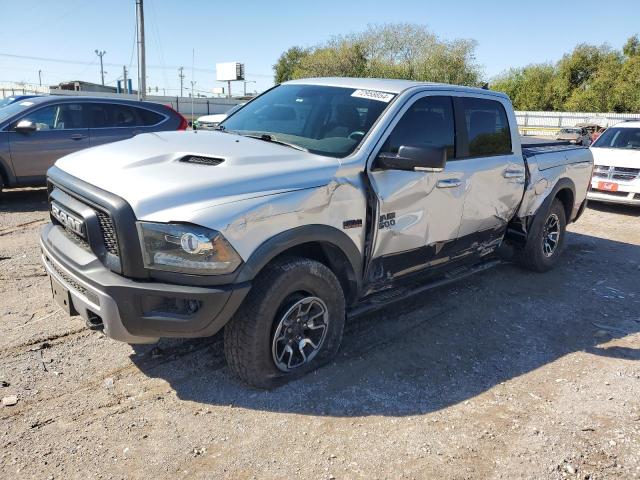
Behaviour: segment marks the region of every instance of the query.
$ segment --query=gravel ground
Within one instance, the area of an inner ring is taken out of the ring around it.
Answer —
[[[106,339],[99,333],[87,330],[79,317],[68,318],[53,304],[47,279],[39,263],[37,233],[47,217],[44,190],[20,190],[0,195],[0,395],[14,405],[0,407],[0,470],[5,478],[314,478],[443,478],[640,479],[640,209],[593,205],[571,229],[562,266],[546,274],[527,273],[507,263],[461,282],[348,323],[338,360],[314,374],[270,393],[243,388],[230,375],[223,359],[220,335],[209,339],[163,341],[157,346],[134,347]]]

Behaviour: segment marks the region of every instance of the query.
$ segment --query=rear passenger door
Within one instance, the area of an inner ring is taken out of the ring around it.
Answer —
[[[94,146],[130,138],[138,134],[156,130],[153,127],[165,120],[165,116],[147,109],[135,107],[130,105],[120,104],[95,102],[88,104],[87,109],[90,127],[91,145]]]
[[[507,113],[512,111],[510,104],[497,97],[485,98],[467,95],[458,97],[455,101],[458,132],[461,142],[459,158],[456,162],[458,169],[463,173],[465,192],[465,199],[459,235],[459,247],[463,253],[489,253],[500,241],[522,198],[525,179],[525,165],[519,148],[519,135],[514,118],[509,118]],[[512,145],[513,138],[518,145]]]

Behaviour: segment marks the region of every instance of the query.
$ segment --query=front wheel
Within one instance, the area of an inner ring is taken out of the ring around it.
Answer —
[[[543,272],[550,270],[557,264],[564,248],[566,233],[566,216],[563,204],[558,199],[554,199],[550,207],[547,212],[540,212],[534,220],[532,227],[527,238],[526,244],[523,248],[515,250],[515,259],[517,263],[526,268],[534,271]]]
[[[340,283],[334,274],[325,265],[313,260],[295,257],[281,260],[267,267],[256,279],[248,296],[234,317],[225,328],[224,343],[225,356],[232,372],[245,383],[253,387],[271,389],[311,371],[332,359],[335,355],[341,342],[345,319],[345,299]]]

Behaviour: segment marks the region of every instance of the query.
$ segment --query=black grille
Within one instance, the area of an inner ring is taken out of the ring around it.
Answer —
[[[79,236],[74,232],[68,229],[61,225],[63,234],[68,238],[84,249],[87,250],[91,250],[88,242]],[[56,224],[60,225],[59,224],[56,220]]]
[[[96,214],[98,218],[101,232],[103,237],[105,248],[108,252],[114,255],[119,256],[119,251],[117,237],[114,225],[109,215],[99,210],[95,210]]]

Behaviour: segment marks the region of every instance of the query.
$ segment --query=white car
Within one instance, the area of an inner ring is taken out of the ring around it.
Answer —
[[[218,114],[207,115],[199,117],[196,122],[197,122],[196,128],[204,130],[215,130],[221,122],[225,120],[229,116],[234,113],[247,103],[242,103],[234,106],[229,110],[226,113]]]
[[[594,170],[588,198],[592,200],[633,205],[640,205],[640,121],[629,121],[620,123],[604,131],[591,147],[594,159]]]

